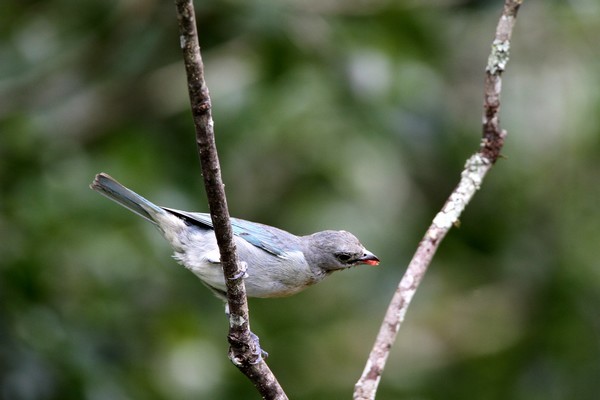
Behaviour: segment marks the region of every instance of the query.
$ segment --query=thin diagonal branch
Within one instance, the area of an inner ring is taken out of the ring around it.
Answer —
[[[499,121],[501,82],[501,75],[508,61],[511,36],[518,10],[523,0],[505,0],[503,12],[500,18],[486,69],[484,88],[483,136],[479,151],[468,159],[458,184],[426,232],[394,294],[363,372],[355,387],[354,400],[370,400],[374,399],[390,351],[411,301],[439,245],[452,226],[457,223],[459,217],[480,186],[485,176],[499,157],[507,133],[500,128]]]
[[[252,334],[250,330],[249,315],[245,286],[242,278],[244,274],[238,263],[229,214],[215,141],[214,128],[211,112],[211,101],[204,77],[204,72],[196,26],[195,13],[192,0],[175,0],[180,33],[180,44],[182,49],[188,83],[188,88],[196,134],[196,138],[212,221],[219,249],[226,283],[230,325],[228,338],[230,345],[229,358],[252,381],[264,399],[288,399],[268,366],[260,356],[261,351],[256,340],[252,340]]]

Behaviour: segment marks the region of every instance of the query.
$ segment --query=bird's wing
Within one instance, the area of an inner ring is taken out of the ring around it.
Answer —
[[[283,241],[292,235],[287,232],[271,227],[236,218],[231,219],[232,228],[235,234],[253,245],[262,249],[276,256],[285,258],[286,247]],[[278,235],[274,234],[278,231]]]
[[[234,234],[251,244],[278,257],[285,258],[285,246],[282,240],[287,239],[288,241],[292,238],[297,239],[294,235],[276,228],[236,218],[231,218],[232,229]],[[210,214],[206,213],[201,213],[189,212],[167,208],[163,208],[172,213],[181,217],[190,223],[206,228],[214,229]]]

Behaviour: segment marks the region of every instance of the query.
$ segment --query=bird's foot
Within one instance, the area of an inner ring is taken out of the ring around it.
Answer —
[[[258,336],[250,331],[249,343],[245,342],[241,342],[232,335],[229,336],[230,347],[229,352],[229,358],[235,365],[240,366],[244,363],[248,363],[252,365],[258,364],[268,357],[268,353],[261,348],[260,345]],[[250,354],[246,353],[249,348]]]
[[[250,332],[250,340],[252,341],[253,345],[251,345],[252,353],[256,358],[255,360],[250,362],[250,363],[254,365],[259,363],[267,358],[268,358],[269,354],[264,350],[260,347],[260,341],[258,336],[251,331]]]
[[[239,264],[239,272],[232,277],[228,279],[232,280],[236,280],[242,278],[248,278],[248,276],[249,276],[247,272],[248,268],[248,264],[244,261],[240,261]]]

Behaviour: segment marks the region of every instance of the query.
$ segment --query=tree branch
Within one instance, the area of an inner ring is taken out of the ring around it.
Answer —
[[[452,226],[457,223],[459,217],[480,186],[485,176],[499,157],[507,133],[500,128],[499,121],[501,82],[501,75],[508,61],[511,36],[518,10],[523,0],[505,0],[503,12],[500,18],[486,69],[484,88],[483,136],[479,151],[468,159],[461,174],[461,179],[441,210],[435,217],[420,243],[407,269],[396,290],[388,308],[379,332],[362,374],[355,386],[354,400],[369,400],[374,399],[389,354],[410,303],[439,245]]]
[[[245,287],[243,279],[244,272],[238,263],[229,214],[215,141],[209,92],[205,82],[203,66],[196,27],[195,14],[192,0],[175,0],[180,33],[180,44],[182,49],[188,83],[188,88],[196,134],[196,139],[211,216],[218,245],[227,289],[227,297],[229,309],[229,358],[253,383],[264,399],[287,399],[286,395],[273,374],[262,358],[257,338],[250,332],[249,313]]]

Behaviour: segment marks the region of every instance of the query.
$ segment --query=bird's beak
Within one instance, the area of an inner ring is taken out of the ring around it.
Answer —
[[[365,264],[375,266],[379,265],[380,261],[374,254],[366,250],[365,249],[363,256],[358,259],[358,263]]]

